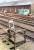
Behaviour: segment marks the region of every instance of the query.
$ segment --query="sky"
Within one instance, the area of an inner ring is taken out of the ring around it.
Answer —
[[[7,2],[16,1],[18,0],[1,0],[0,3]]]
[[[0,3],[8,2],[15,1],[19,1],[17,0],[1,0]],[[18,0],[21,1],[30,1],[34,2],[34,0]]]

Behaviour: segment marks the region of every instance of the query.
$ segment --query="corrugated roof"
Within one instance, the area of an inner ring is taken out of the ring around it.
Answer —
[[[0,4],[0,6],[13,6],[24,5],[29,5],[33,3],[29,2],[23,2],[19,1],[15,1],[13,2],[9,2]]]

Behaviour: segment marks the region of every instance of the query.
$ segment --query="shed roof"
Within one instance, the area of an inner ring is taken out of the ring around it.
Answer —
[[[25,2],[19,1],[13,1],[15,2],[11,2],[1,3],[0,6],[14,6],[25,5],[31,5],[33,3],[29,2]]]
[[[16,5],[31,5],[33,3],[29,2],[20,2],[16,3]]]

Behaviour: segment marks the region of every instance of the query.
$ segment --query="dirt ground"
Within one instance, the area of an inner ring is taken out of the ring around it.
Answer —
[[[10,47],[11,49],[14,45],[11,43],[5,38],[3,39],[4,38],[0,38],[0,50],[10,50]],[[30,41],[31,40],[26,40],[26,43],[23,44],[16,48],[16,50],[34,50],[34,42]],[[6,40],[6,42],[2,42],[5,40]],[[9,44],[9,45],[6,44],[10,43]]]
[[[34,50],[34,43],[30,42],[26,42],[26,43],[22,45],[19,47],[17,48],[20,50]]]

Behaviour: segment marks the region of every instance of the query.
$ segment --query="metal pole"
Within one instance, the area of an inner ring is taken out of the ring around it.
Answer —
[[[14,50],[16,50],[16,33],[14,31]]]
[[[26,29],[24,32],[24,42],[26,42]]]
[[[8,31],[8,40],[11,38],[10,29]]]

